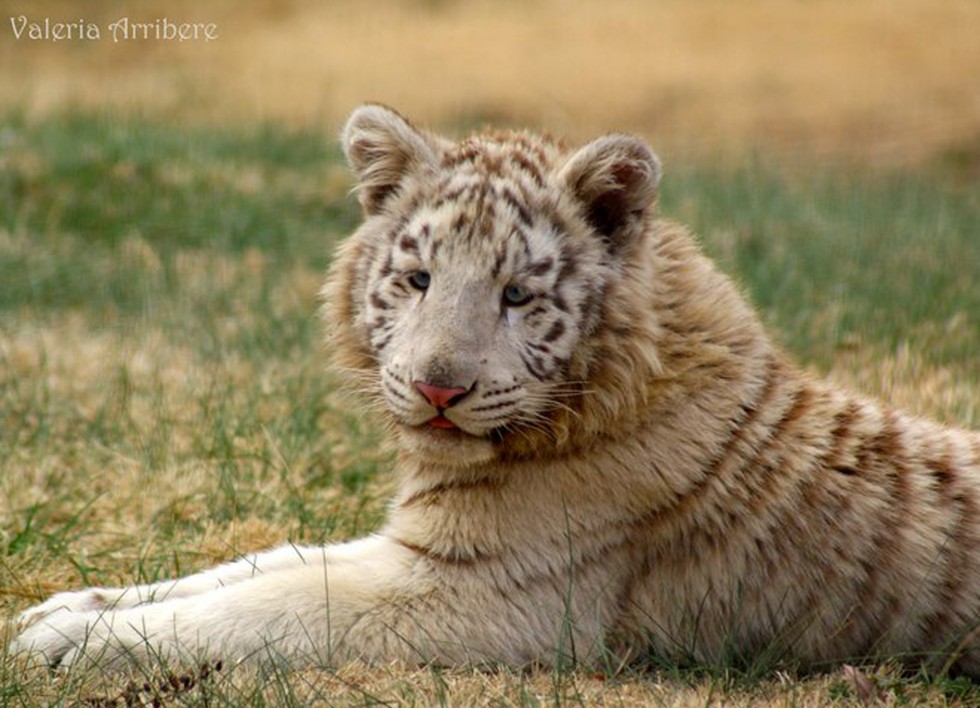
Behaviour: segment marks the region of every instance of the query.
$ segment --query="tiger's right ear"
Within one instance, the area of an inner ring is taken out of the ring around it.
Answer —
[[[403,117],[393,110],[378,104],[367,104],[356,109],[349,118],[341,133],[341,144],[348,163],[356,175],[359,200],[366,215],[371,216],[381,212],[386,201],[395,194],[406,177],[414,172],[433,169],[438,165],[440,148],[437,138],[415,128]]]
[[[595,231],[614,251],[620,249],[639,234],[643,214],[651,208],[655,201],[661,176],[660,162],[647,145],[633,136],[613,134],[598,138],[581,148],[572,156],[561,170],[559,177],[583,205],[586,218]]]

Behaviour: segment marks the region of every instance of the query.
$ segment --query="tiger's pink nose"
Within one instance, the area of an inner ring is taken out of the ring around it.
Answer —
[[[413,383],[417,390],[435,407],[439,409],[445,409],[451,407],[457,403],[470,391],[468,389],[460,387],[444,387],[431,385],[421,381],[414,381]]]

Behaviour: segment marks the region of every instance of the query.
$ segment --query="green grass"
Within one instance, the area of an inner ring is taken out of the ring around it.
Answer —
[[[932,173],[872,175],[828,170],[807,175],[771,172],[757,165],[732,173],[713,173],[695,169],[667,175],[663,209],[701,235],[707,249],[729,273],[737,274],[784,343],[799,355],[828,368],[833,364],[835,351],[857,338],[888,349],[948,325],[955,318],[975,318],[980,309],[980,288],[975,287],[980,263],[980,197],[974,185],[961,185]],[[974,332],[936,344],[928,353],[931,363],[975,362],[980,333],[973,320]]]
[[[389,487],[377,430],[339,395],[326,371],[316,293],[333,246],[358,220],[347,178],[328,136],[264,126],[238,131],[166,126],[115,117],[74,115],[37,122],[8,113],[0,118],[0,612],[6,618],[53,591],[91,584],[125,584],[187,573],[231,556],[284,541],[317,542],[363,534],[380,524]],[[784,344],[806,363],[874,393],[889,394],[923,412],[976,427],[980,386],[979,194],[937,170],[901,175],[770,169],[762,162],[733,172],[704,166],[668,169],[661,211],[699,232],[707,250],[741,281]],[[479,703],[529,705],[611,703],[798,703],[854,700],[854,689],[837,673],[799,677],[767,667],[712,669],[653,665],[609,680],[573,671],[494,674],[427,670],[413,673],[348,667],[332,672],[210,677],[177,694],[150,676],[146,687],[81,676],[24,675],[0,652],[0,705],[158,701],[194,705],[303,705],[315,700],[353,704]],[[901,677],[886,668],[868,668],[879,688],[901,703],[976,704],[980,688],[945,677]]]

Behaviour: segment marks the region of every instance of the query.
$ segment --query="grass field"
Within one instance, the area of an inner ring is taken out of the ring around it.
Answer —
[[[379,524],[390,486],[376,428],[334,392],[320,337],[316,294],[333,247],[359,217],[338,154],[319,131],[275,127],[193,128],[79,112],[41,119],[10,112],[0,118],[0,615],[7,618],[52,592],[92,584],[131,584],[187,573],[244,552],[283,542],[321,542],[366,533]],[[706,248],[740,279],[783,343],[804,363],[850,385],[952,423],[980,426],[980,296],[978,262],[980,195],[957,171],[934,168],[882,173],[774,169],[761,159],[739,169],[668,165],[661,211],[696,228]],[[637,705],[817,705],[860,702],[863,684],[837,670],[801,676],[791,666],[681,667],[652,664],[609,678],[578,671],[516,673],[351,667],[294,673],[216,675],[176,689],[158,676],[141,677],[134,683],[96,676],[28,672],[0,652],[0,705],[209,705]],[[947,677],[902,676],[888,666],[864,668],[887,702],[966,706],[980,703],[980,686]]]

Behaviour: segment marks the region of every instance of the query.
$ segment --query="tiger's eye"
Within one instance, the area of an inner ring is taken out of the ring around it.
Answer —
[[[506,306],[511,307],[519,307],[527,304],[534,298],[533,294],[527,289],[521,286],[514,284],[510,284],[504,288],[503,295],[503,300]]]
[[[417,270],[408,275],[408,283],[414,288],[421,291],[427,290],[431,282],[431,276],[429,272],[422,270]]]

